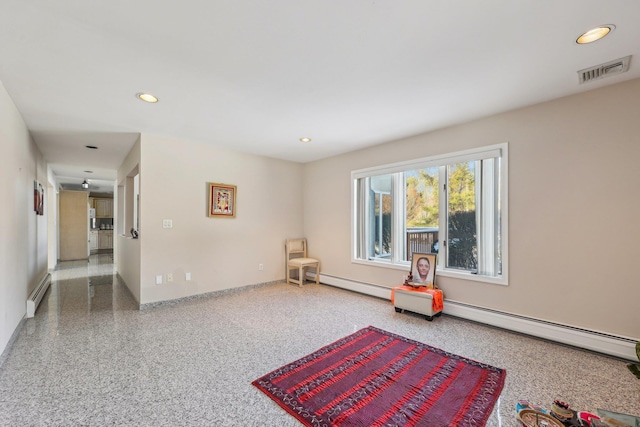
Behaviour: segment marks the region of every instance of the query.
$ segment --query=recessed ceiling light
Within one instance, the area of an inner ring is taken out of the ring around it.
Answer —
[[[604,25],[591,29],[583,34],[577,38],[576,43],[581,44],[586,44],[594,42],[604,37],[616,28],[614,25],[608,24],[609,25]]]
[[[91,149],[98,149],[98,147],[96,146],[91,145],[87,145],[84,147]]]
[[[136,94],[136,97],[141,100],[150,103],[154,103],[158,102],[158,98],[150,94],[146,93],[140,93]]]
[[[93,171],[89,170],[86,170],[83,172],[87,173],[91,173],[92,175]]]
[[[301,140],[299,141],[304,142],[310,142],[311,140],[311,138],[305,137],[299,139]]]

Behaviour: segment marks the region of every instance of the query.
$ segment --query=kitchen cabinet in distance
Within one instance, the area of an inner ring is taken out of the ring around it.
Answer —
[[[102,250],[103,249],[113,249],[113,230],[100,230],[98,233],[98,249]]]
[[[96,218],[113,218],[113,199],[101,198],[95,198],[94,203]]]
[[[93,251],[98,250],[99,246],[99,234],[98,230],[94,231],[93,230],[89,232],[89,247],[90,251]]]

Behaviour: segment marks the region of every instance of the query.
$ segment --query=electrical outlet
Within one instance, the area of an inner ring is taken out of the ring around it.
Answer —
[[[259,264],[258,268],[260,271],[264,270],[264,266],[263,264]]]
[[[191,273],[189,272],[188,271],[185,275],[185,279],[186,281],[190,281],[191,279]]]
[[[172,282],[173,280],[173,274],[171,273],[167,273],[167,282]]]
[[[163,280],[163,276],[161,275],[156,275],[156,283],[157,285],[162,284]]]

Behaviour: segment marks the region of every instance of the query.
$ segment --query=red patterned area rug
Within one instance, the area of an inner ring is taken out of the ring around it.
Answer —
[[[459,426],[484,426],[503,388],[506,375],[505,370],[461,357],[410,339],[369,326],[263,376],[252,383],[305,425],[310,426],[424,426],[432,427]]]

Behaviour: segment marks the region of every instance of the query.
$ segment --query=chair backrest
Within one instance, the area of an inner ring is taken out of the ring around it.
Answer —
[[[307,256],[307,243],[306,238],[299,238],[297,239],[287,239],[285,247],[287,261],[293,258],[297,258],[301,257],[306,258]]]

